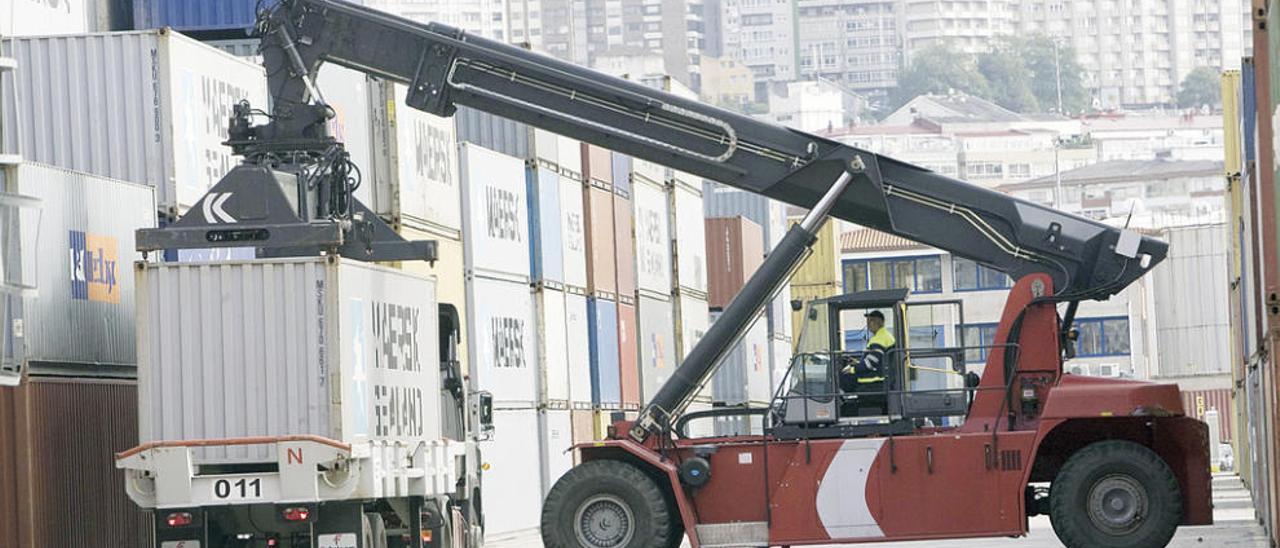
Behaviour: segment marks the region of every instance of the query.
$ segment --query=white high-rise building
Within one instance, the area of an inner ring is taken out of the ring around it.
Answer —
[[[903,38],[904,52],[908,59],[916,52],[931,45],[945,42],[960,52],[977,53],[989,50],[995,38],[1013,34],[1017,28],[1018,2],[1011,0],[898,0],[904,22]]]
[[[1079,64],[1085,69],[1084,86],[1092,93],[1093,107],[1106,109],[1118,107],[1174,103],[1182,80],[1196,67],[1220,69],[1239,68],[1241,57],[1250,53],[1249,3],[1245,0],[1026,0],[1020,5],[1019,34],[1044,33],[1074,47]]]
[[[897,76],[901,65],[903,18],[900,0],[798,0],[798,44],[799,72],[801,79],[810,80],[821,79],[839,83],[849,90],[872,97],[879,96],[897,85]]]
[[[771,82],[787,82],[800,79],[797,69],[797,46],[796,39],[795,0],[720,0],[720,28],[717,33],[723,38],[722,56],[736,60],[751,70],[755,84],[755,101],[766,102],[768,86]]]

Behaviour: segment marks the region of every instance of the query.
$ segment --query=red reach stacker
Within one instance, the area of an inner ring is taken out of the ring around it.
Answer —
[[[544,501],[542,537],[549,548],[673,548],[686,539],[693,546],[772,546],[1024,535],[1031,515],[1048,514],[1059,537],[1069,548],[1164,547],[1178,526],[1212,523],[1206,425],[1186,415],[1176,385],[1063,375],[1063,362],[1073,356],[1073,324],[1080,301],[1109,299],[1152,269],[1167,255],[1166,243],[955,180],[915,166],[828,139],[701,104],[443,25],[416,23],[338,0],[283,0],[262,14],[256,30],[272,94],[272,112],[261,126],[250,121],[263,112],[239,105],[231,124],[229,145],[246,159],[210,192],[233,221],[199,218],[200,207],[173,226],[139,233],[139,249],[253,245],[276,256],[328,253],[374,261],[429,257],[430,243],[402,241],[352,196],[351,171],[325,123],[334,114],[313,82],[323,64],[333,63],[408,85],[407,106],[447,117],[462,104],[808,209],[634,421],[614,421],[606,440],[577,447],[581,463],[561,478]],[[803,309],[797,353],[768,408],[684,412],[722,359],[802,260],[829,216],[917,241],[1007,274],[1014,280],[992,342],[944,349],[912,344],[910,323],[915,307],[949,305],[908,300],[906,291],[867,291],[811,302]],[[864,365],[869,351],[843,336],[877,310],[898,344],[876,350],[881,381],[845,383],[844,371]],[[744,435],[698,438],[686,434],[694,420],[750,422]],[[981,373],[966,371],[965,354],[977,351],[986,358]],[[469,516],[475,504],[462,494],[449,504],[467,504]],[[930,372],[946,376],[947,382],[923,382]],[[298,181],[297,187],[258,181]]]

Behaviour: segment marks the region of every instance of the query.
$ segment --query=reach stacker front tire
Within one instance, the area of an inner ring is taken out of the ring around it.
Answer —
[[[598,460],[584,463],[570,470],[553,487],[545,501],[541,521],[542,537],[546,548],[664,548],[672,544],[672,536],[677,528],[671,527],[671,520],[679,518],[669,508],[663,492],[651,478],[633,465],[614,460]]]
[[[1069,458],[1050,487],[1050,515],[1052,525],[1059,539],[1069,548],[1163,548],[1168,544],[1181,520],[1182,506],[1180,487],[1171,469],[1154,451],[1130,441],[1113,440],[1093,443],[1078,451]]]

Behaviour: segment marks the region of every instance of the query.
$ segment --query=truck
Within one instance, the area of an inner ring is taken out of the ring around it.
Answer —
[[[541,539],[552,548],[778,546],[1025,535],[1029,517],[1045,513],[1067,547],[1165,547],[1178,526],[1213,523],[1206,426],[1185,413],[1176,385],[1063,374],[1063,363],[1074,355],[1075,314],[1081,301],[1109,299],[1165,259],[1169,246],[1159,240],[967,184],[879,154],[699,103],[443,25],[417,23],[339,0],[284,0],[261,14],[257,29],[274,105],[265,124],[251,121],[263,113],[243,104],[236,108],[228,143],[246,161],[220,181],[190,214],[167,228],[139,232],[139,249],[255,245],[260,257],[327,254],[369,261],[429,256],[430,242],[400,242],[352,196],[339,145],[323,132],[329,110],[313,80],[324,64],[337,64],[409,86],[406,105],[444,117],[468,106],[807,209],[675,371],[634,417],[615,416],[605,440],[575,447],[578,464],[558,480],[543,501]],[[907,336],[912,302],[902,290],[860,292],[806,303],[796,355],[768,408],[688,409],[726,354],[801,262],[830,216],[929,245],[1004,273],[1014,280],[992,343],[945,348],[913,348]],[[899,343],[870,349],[851,344],[842,334],[863,317],[878,316]],[[190,468],[149,466],[125,456],[119,464],[147,482],[190,484]],[[689,423],[735,416],[754,422],[746,435],[689,436]],[[863,368],[877,352],[879,380],[844,387],[845,371]],[[465,489],[440,501],[475,529],[483,511],[463,512]],[[380,537],[340,545],[318,536],[278,545],[382,546]],[[914,381],[926,369],[946,371],[962,381],[938,385]],[[208,500],[174,500],[209,520],[220,520]],[[982,373],[966,371],[964,353],[977,349],[988,355]],[[337,526],[359,532],[353,510]],[[330,471],[323,465],[298,477],[323,476]],[[235,545],[202,538],[200,546]]]

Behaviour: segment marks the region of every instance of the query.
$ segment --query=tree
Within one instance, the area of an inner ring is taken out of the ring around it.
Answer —
[[[988,82],[991,95],[990,100],[1003,107],[1018,112],[1038,112],[1042,104],[1033,92],[1029,84],[1023,59],[1010,47],[998,47],[992,51],[977,57],[978,70]]]
[[[1221,101],[1221,91],[1218,72],[1208,67],[1199,67],[1194,69],[1184,78],[1177,96],[1177,105],[1182,108],[1196,108],[1207,105],[1213,107],[1219,106]]]
[[[1025,68],[1023,75],[1042,112],[1058,111],[1059,81],[1061,87],[1062,109],[1064,114],[1081,113],[1089,107],[1089,95],[1083,85],[1083,70],[1077,60],[1075,50],[1067,44],[1060,42],[1055,46],[1055,39],[1038,34],[1033,36],[1009,38],[1005,40],[1005,46],[1022,61]]]
[[[978,71],[973,57],[956,51],[944,42],[929,46],[914,54],[911,63],[899,73],[898,86],[890,96],[893,109],[899,107],[917,96],[927,94],[944,94],[954,90],[981,97],[989,97],[990,91],[986,78]]]

